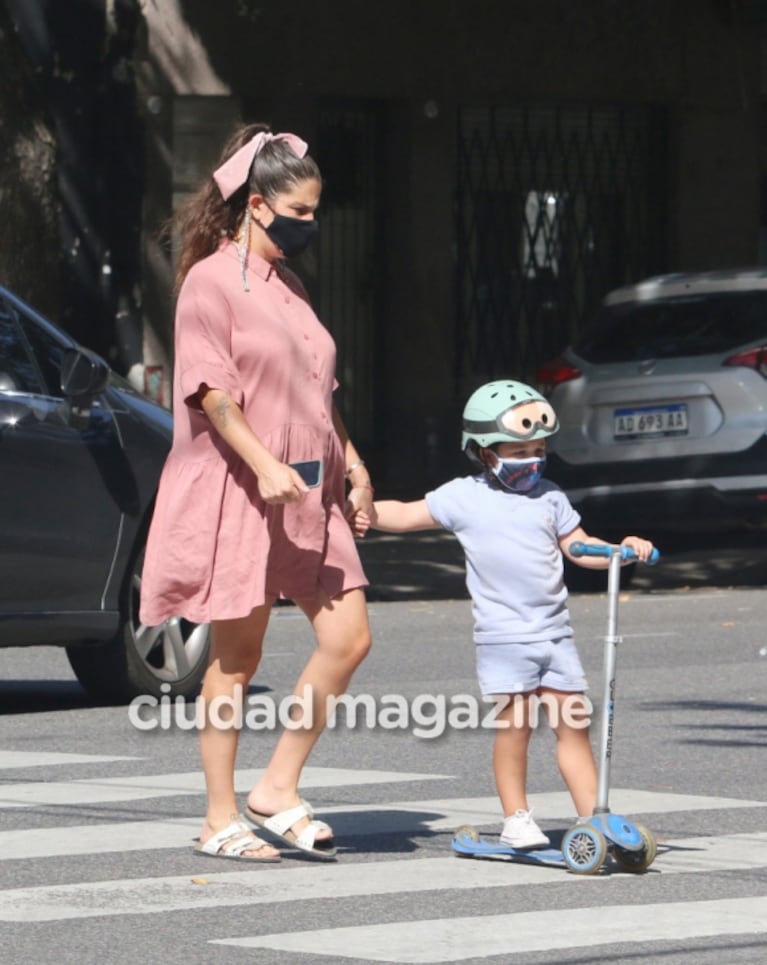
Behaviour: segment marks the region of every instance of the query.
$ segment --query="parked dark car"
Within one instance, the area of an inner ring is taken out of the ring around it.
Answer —
[[[0,646],[63,645],[76,676],[94,700],[123,702],[139,694],[192,696],[197,690],[208,662],[209,627],[175,619],[157,627],[142,626],[138,619],[140,577],[145,540],[160,473],[171,441],[171,414],[137,392],[98,356],[84,348],[4,288],[0,287]]]

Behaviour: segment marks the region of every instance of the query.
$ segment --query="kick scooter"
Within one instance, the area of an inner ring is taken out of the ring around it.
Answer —
[[[587,555],[608,557],[608,623],[604,654],[601,732],[598,748],[598,778],[597,801],[592,817],[586,822],[576,824],[568,829],[562,837],[561,848],[517,849],[483,839],[473,826],[465,825],[456,830],[452,843],[454,854],[463,857],[486,858],[562,867],[579,874],[597,874],[608,856],[624,871],[638,873],[645,871],[656,857],[656,840],[648,829],[610,811],[608,803],[615,713],[615,685],[617,646],[622,640],[617,634],[617,619],[621,561],[636,560],[635,552],[627,547],[575,542],[568,548],[575,558]],[[656,563],[660,555],[654,549],[648,564]]]

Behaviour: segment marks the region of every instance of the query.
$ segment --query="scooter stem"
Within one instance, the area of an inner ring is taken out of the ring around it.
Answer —
[[[609,813],[610,771],[614,730],[615,696],[615,682],[617,655],[617,647],[622,638],[617,635],[617,626],[618,600],[620,584],[621,552],[619,547],[612,547],[608,568],[608,625],[604,648],[601,732],[599,744],[598,777],[597,799],[594,813]]]

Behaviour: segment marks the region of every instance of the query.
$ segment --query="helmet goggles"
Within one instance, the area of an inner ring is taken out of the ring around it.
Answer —
[[[475,436],[494,435],[500,434],[512,441],[527,441],[548,436],[556,432],[558,428],[558,419],[551,405],[545,400],[525,400],[508,407],[491,420],[473,420],[464,417],[463,425],[465,433]]]

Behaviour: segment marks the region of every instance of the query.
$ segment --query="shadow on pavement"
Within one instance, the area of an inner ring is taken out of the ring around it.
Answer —
[[[737,587],[762,587],[767,585],[767,530],[738,530],[707,534],[658,533],[651,535],[661,553],[661,561],[654,567],[638,566],[634,568],[630,589],[641,592]],[[444,531],[428,531],[421,533],[395,535],[372,532],[357,544],[369,580],[368,599],[372,601],[397,601],[423,599],[466,599],[463,554],[457,540]]]
[[[442,531],[395,535],[373,532],[357,543],[370,586],[366,592],[370,601],[398,601],[414,599],[452,599],[467,598],[463,552],[457,540],[451,535]]]
[[[754,588],[767,586],[767,531],[754,529],[705,534],[655,534],[653,538],[663,556],[655,567],[636,567],[631,585],[631,590],[648,591],[711,588]]]
[[[0,681],[0,716],[89,708],[95,705],[77,681],[50,679],[11,679]]]

